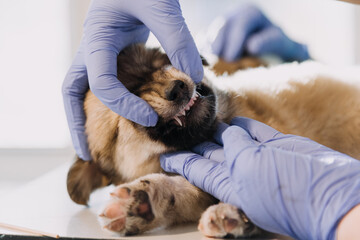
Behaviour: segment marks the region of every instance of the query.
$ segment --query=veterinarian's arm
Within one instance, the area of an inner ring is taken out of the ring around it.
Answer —
[[[280,57],[285,61],[303,61],[309,59],[309,54],[306,45],[301,44],[294,41],[287,37],[283,31],[269,20],[255,5],[245,4],[238,7],[224,16],[224,25],[220,30],[215,40],[212,45],[213,52],[227,61],[234,61],[241,57],[245,52],[252,55],[259,56],[272,54]]]
[[[241,118],[236,118],[225,131],[218,131],[216,137],[219,144],[223,144],[224,155],[219,154],[219,147],[202,145],[196,149],[203,156],[192,153],[184,153],[180,155],[165,155],[161,160],[162,167],[167,171],[175,172],[183,175],[192,183],[217,197],[221,200],[232,204],[242,209],[251,220],[258,226],[270,231],[291,236],[298,239],[335,239],[337,227],[342,218],[352,209],[360,203],[360,162],[348,156],[332,150],[309,139],[292,135],[285,135],[266,125],[251,119]],[[346,216],[342,222],[343,229],[349,226]],[[340,228],[339,233],[344,233]],[[214,158],[218,158],[217,162]]]
[[[125,47],[134,43],[145,43],[151,29],[165,50],[173,66],[186,73],[196,82],[200,82],[203,77],[203,68],[197,48],[183,18],[178,0],[161,1],[157,0],[134,0],[130,1],[122,0],[115,1],[105,0],[94,0],[90,6],[84,27],[84,35],[79,50],[71,67],[66,76],[62,89],[65,108],[74,146],[77,153],[82,160],[91,160],[86,139],[86,135],[84,131],[85,117],[83,106],[84,97],[89,87],[94,94],[108,107],[116,113],[130,120],[145,126],[153,126],[157,123],[158,117],[155,111],[145,101],[129,92],[117,78],[117,54]]]

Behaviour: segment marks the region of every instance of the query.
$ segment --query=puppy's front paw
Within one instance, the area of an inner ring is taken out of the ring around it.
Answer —
[[[128,186],[122,185],[115,189],[115,191],[111,194],[113,198],[100,215],[104,219],[103,224],[105,229],[106,229],[124,234],[128,236],[137,234],[146,231],[150,226],[155,217],[153,213],[148,193],[141,189],[132,189]]]
[[[171,177],[164,174],[150,174],[125,184],[119,185],[112,194],[112,200],[105,208],[100,216],[104,221],[103,225],[106,229],[127,235],[132,235],[142,233],[146,231],[161,227],[166,227],[174,224],[198,221],[202,212],[209,206],[214,203],[215,199],[192,185],[184,178],[180,176],[175,176]]]
[[[252,223],[250,221],[242,211],[231,205],[223,203],[219,203],[208,208],[202,215],[199,223],[198,228],[203,234],[209,237],[229,237],[233,238],[240,237],[249,237],[257,234],[262,231]]]

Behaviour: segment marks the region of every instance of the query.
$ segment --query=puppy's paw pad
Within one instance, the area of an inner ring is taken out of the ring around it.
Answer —
[[[102,224],[105,229],[117,232],[122,234],[129,235],[134,235],[142,232],[146,229],[146,225],[152,222],[155,217],[153,213],[150,199],[148,194],[143,187],[143,183],[141,181],[140,184],[134,185],[122,185],[116,188],[112,194],[111,192],[112,199],[105,207],[100,215]]]
[[[134,191],[133,198],[133,204],[129,207],[128,211],[128,215],[131,216],[137,216],[142,218],[146,220],[147,221],[152,221],[154,218],[154,214],[153,214],[148,194],[145,191],[141,190],[136,190],[138,191]]]
[[[230,233],[228,232],[232,232],[234,228],[235,228],[239,225],[239,221],[233,218],[230,218],[224,217],[223,222],[225,232]]]
[[[110,193],[111,196],[120,198],[124,199],[128,199],[130,197],[131,189],[127,187],[120,187],[122,188],[117,188],[113,191],[115,192]]]
[[[253,224],[250,221],[242,211],[233,206],[229,204],[220,203],[220,204],[209,207],[203,214],[200,220],[198,228],[204,235],[211,237],[229,237],[227,236],[236,237],[246,237],[254,235],[260,232],[259,228],[258,228]]]
[[[123,205],[127,204],[122,201],[117,200],[113,200],[107,205],[103,211],[100,216],[103,217],[111,219],[117,219],[123,217],[125,217],[125,206]]]
[[[112,221],[106,225],[105,224],[104,228],[109,230],[112,231],[118,232],[122,231],[125,227],[125,223],[126,219],[124,218],[118,218],[120,219],[116,219]]]

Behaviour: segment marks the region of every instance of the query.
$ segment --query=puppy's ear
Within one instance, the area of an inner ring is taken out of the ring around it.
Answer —
[[[102,173],[98,165],[93,161],[84,161],[78,157],[76,161],[71,167],[68,173],[67,178],[67,187],[68,193],[71,199],[76,203],[84,205],[87,205],[91,192],[98,188],[106,186],[110,184],[110,180]]]

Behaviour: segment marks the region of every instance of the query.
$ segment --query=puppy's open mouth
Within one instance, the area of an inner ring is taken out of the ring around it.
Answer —
[[[200,93],[197,90],[194,95],[186,105],[183,109],[182,109],[173,117],[174,121],[175,124],[181,127],[185,127],[186,125],[186,120],[191,113],[191,112],[194,107],[198,102],[198,98],[200,98],[202,97]]]

